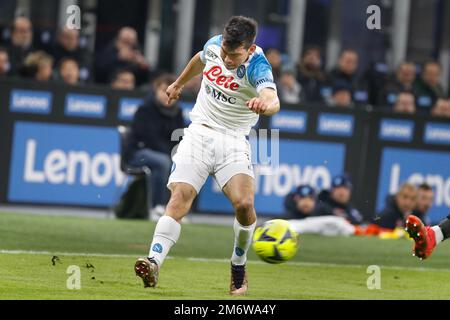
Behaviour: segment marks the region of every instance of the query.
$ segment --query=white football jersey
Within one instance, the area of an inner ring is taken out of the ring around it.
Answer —
[[[267,60],[261,48],[257,47],[256,51],[251,55],[247,61],[234,70],[228,70],[225,66],[220,54],[221,48],[222,36],[218,35],[210,39],[205,45],[201,55],[202,62],[206,65],[203,71],[203,77],[201,87],[194,107],[190,113],[191,123],[205,124],[213,128],[235,135],[248,135],[251,129],[258,121],[259,115],[253,112],[246,106],[246,102],[257,96],[260,91],[264,88],[272,88],[276,91],[276,86],[273,78],[271,65]]]

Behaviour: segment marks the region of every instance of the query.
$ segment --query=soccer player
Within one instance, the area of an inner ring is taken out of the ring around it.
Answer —
[[[421,220],[417,216],[411,215],[406,219],[406,230],[410,236],[415,242],[413,249],[413,255],[417,257],[421,260],[428,258],[430,256],[437,245],[446,239],[450,238],[450,215],[438,225],[430,227],[431,226],[425,226]]]
[[[135,265],[135,273],[144,280],[144,287],[154,287],[157,283],[159,271],[169,250],[178,240],[181,228],[180,221],[188,212],[195,198],[209,175],[213,175],[216,181],[233,206],[236,216],[234,223],[235,240],[231,260],[231,274],[230,295],[242,295],[247,292],[248,284],[246,273],[246,257],[256,224],[256,215],[254,207],[254,176],[252,167],[250,146],[246,137],[257,122],[259,115],[271,116],[279,111],[280,106],[270,64],[265,57],[262,49],[254,44],[257,32],[257,23],[252,19],[240,16],[233,16],[227,23],[222,34],[211,38],[205,45],[202,51],[194,56],[177,79],[167,90],[168,102],[178,99],[184,86],[190,79],[203,72],[202,85],[195,105],[190,115],[192,123],[186,130],[183,138],[173,158],[174,162],[167,186],[171,191],[171,197],[166,207],[165,215],[158,220],[148,257],[138,259]]]

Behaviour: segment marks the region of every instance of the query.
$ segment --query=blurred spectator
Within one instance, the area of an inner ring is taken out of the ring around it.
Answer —
[[[418,194],[416,207],[413,211],[413,215],[419,217],[424,223],[428,225],[430,224],[430,220],[428,216],[428,212],[434,204],[434,193],[432,187],[425,183],[418,186]]]
[[[345,49],[341,54],[339,58],[337,67],[329,73],[329,79],[333,87],[337,83],[344,83],[350,88],[352,92],[356,89],[357,85],[357,74],[359,59],[358,53],[354,50],[350,49]]]
[[[184,96],[188,95],[186,96],[196,97],[201,87],[202,78],[202,74],[200,74],[194,77],[185,84],[182,95]]]
[[[84,68],[88,72],[82,80],[89,78],[90,64],[88,55],[87,51],[80,47],[80,40],[79,31],[75,29],[71,29],[64,27],[59,31],[56,42],[51,49],[51,53],[55,60],[55,64],[58,65],[60,61],[64,58],[71,58],[75,60],[79,68],[80,69]]]
[[[295,68],[287,65],[286,65],[281,68],[281,72],[279,80],[277,84],[277,89],[279,93],[280,100],[285,103],[296,104],[300,103],[301,99],[300,95],[302,90],[301,85],[297,82],[295,72]]]
[[[363,222],[363,218],[357,209],[353,208],[351,202],[352,190],[353,186],[349,178],[344,175],[340,176],[337,176],[332,179],[332,183],[331,190],[324,190],[318,195],[317,216],[327,216],[331,215],[344,218],[352,224],[357,226]]]
[[[393,78],[387,81],[381,93],[378,103],[385,106],[388,105],[393,105],[396,101],[397,95],[401,92],[408,91],[413,93],[414,86],[414,82],[416,79],[416,66],[414,62],[406,61],[401,63],[397,69]]]
[[[80,64],[83,60],[83,55],[82,51],[79,46],[79,31],[75,29],[70,29],[64,26],[58,33],[56,42],[53,47],[51,53],[55,60],[57,65],[62,58],[70,57],[74,59]]]
[[[450,100],[448,99],[444,99],[440,98],[440,100],[439,98],[431,111],[431,115],[435,117],[450,118]]]
[[[9,56],[8,51],[4,48],[0,47],[0,78],[8,75],[9,73],[10,65],[9,60]]]
[[[8,48],[9,56],[11,67],[11,74],[17,74],[21,68],[25,59],[29,53],[33,51],[32,43],[33,37],[33,33],[32,24],[29,18],[25,17],[16,17],[12,25],[11,38],[11,42]]]
[[[406,219],[413,211],[416,206],[417,201],[418,191],[416,187],[408,183],[406,183],[401,186],[399,191],[394,195],[388,196],[386,200],[386,205],[384,209],[378,214],[379,219],[375,221],[381,228],[388,229],[394,229],[398,227],[404,227],[404,222]]]
[[[285,219],[302,219],[313,216],[316,208],[316,192],[311,186],[307,185],[300,185],[295,191],[290,193],[286,196],[284,200],[285,214]]]
[[[128,27],[124,27],[119,31],[118,35],[108,47],[100,53],[96,61],[96,77],[98,82],[105,83],[110,79],[111,73],[114,70],[118,68],[129,68],[134,73],[136,80],[138,86],[148,81],[149,77],[150,68],[139,47],[137,35],[136,31],[132,28]]]
[[[352,92],[351,87],[349,87],[347,83],[343,82],[340,83],[336,83],[333,88],[332,95],[328,101],[327,102],[328,106],[333,107],[347,108],[351,108],[355,106],[352,100]]]
[[[64,83],[71,85],[75,85],[79,84],[79,74],[80,74],[78,62],[73,58],[68,57],[66,58],[62,58],[60,61],[58,69],[59,77]]]
[[[131,128],[131,140],[124,153],[124,157],[126,162],[133,166],[141,166],[146,165],[152,170],[151,181],[153,196],[153,205],[158,208],[159,213],[168,199],[168,191],[166,184],[171,168],[171,153],[173,149],[178,142],[171,139],[173,131],[184,127],[184,123],[181,108],[176,104],[172,103],[167,106],[167,98],[166,91],[169,85],[176,80],[174,76],[170,75],[162,75],[153,81],[153,90],[142,106],[140,106],[134,116]]]
[[[321,88],[325,82],[326,76],[322,69],[321,55],[321,51],[320,47],[315,46],[311,46],[306,49],[304,53],[298,66],[298,70],[297,79],[300,84],[302,88],[304,97],[307,102],[321,102],[323,99],[321,93]]]
[[[417,105],[420,107],[426,107],[431,108],[436,102],[440,98],[445,98],[444,90],[440,82],[441,75],[442,71],[441,66],[436,61],[430,61],[425,63],[420,77],[416,80],[414,88],[417,99]]]
[[[122,90],[134,90],[135,88],[135,77],[133,73],[129,69],[123,68],[121,69],[117,69],[112,75],[110,84],[112,88]]]
[[[20,70],[21,75],[27,78],[31,78],[37,81],[43,82],[51,80],[52,75],[53,71],[53,58],[49,55],[43,51],[37,51],[29,54],[25,59],[23,65]]]
[[[397,98],[393,110],[396,113],[411,114],[417,113],[416,112],[415,98],[413,94],[409,92],[402,92],[397,95]]]
[[[275,81],[279,80],[281,73],[282,61],[281,54],[279,50],[275,48],[270,48],[266,50],[265,55],[268,61],[271,65],[272,67],[272,71]]]

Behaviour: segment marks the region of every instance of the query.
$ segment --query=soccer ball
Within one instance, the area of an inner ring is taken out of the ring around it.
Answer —
[[[297,251],[299,242],[297,233],[292,229],[288,221],[279,219],[278,219],[268,221],[256,229],[253,236],[253,249],[262,260],[269,263],[276,264],[285,262],[293,258]]]

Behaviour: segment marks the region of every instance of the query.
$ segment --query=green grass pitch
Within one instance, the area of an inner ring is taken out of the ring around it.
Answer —
[[[233,239],[232,227],[201,225],[183,225],[181,237],[163,266],[158,288],[143,289],[140,279],[135,276],[133,266],[137,257],[146,255],[155,224],[145,221],[126,221],[86,218],[46,216],[0,213],[0,299],[222,299],[232,299],[228,296],[229,274],[229,258],[231,254]],[[450,244],[444,242],[428,261],[420,261],[410,255],[412,242],[405,240],[381,240],[374,238],[331,238],[307,235],[301,235],[299,252],[293,261],[280,265],[272,265],[261,262],[252,251],[249,256],[249,295],[236,299],[448,299],[450,295]],[[367,268],[371,265],[378,265],[381,269],[381,290],[368,290],[367,285]],[[66,283],[69,276],[66,272],[70,265],[79,266],[81,271],[81,290],[67,290]],[[58,256],[59,260],[52,262],[52,256]]]

